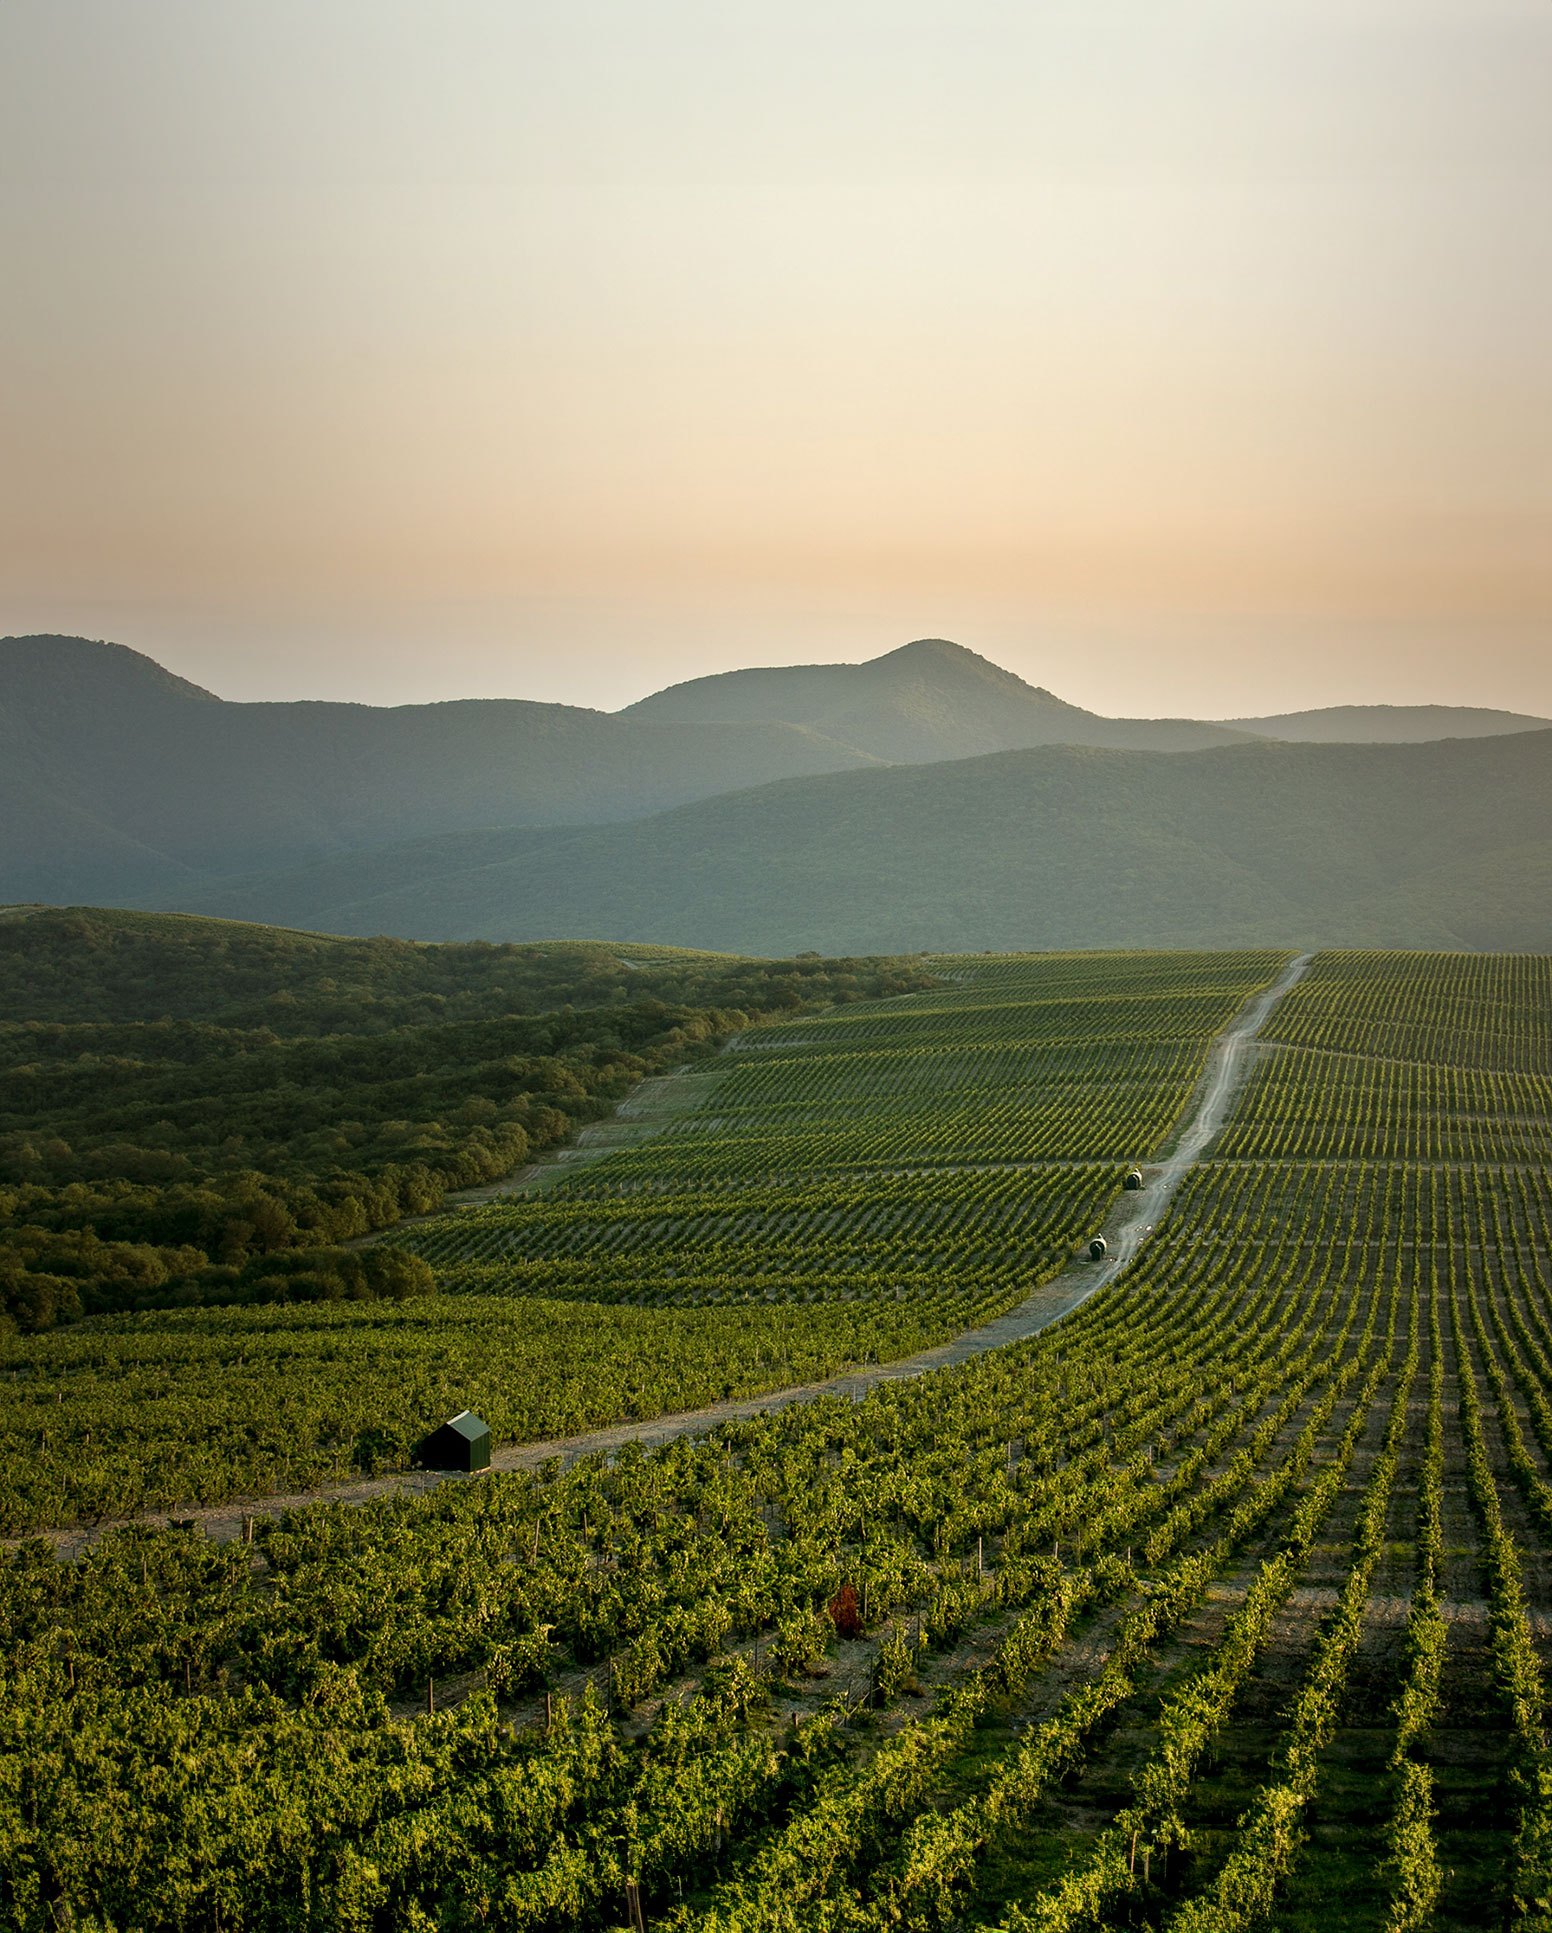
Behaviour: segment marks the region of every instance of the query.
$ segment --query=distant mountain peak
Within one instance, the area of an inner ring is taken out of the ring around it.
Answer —
[[[865,663],[874,667],[898,663],[938,660],[957,665],[973,665],[1011,676],[989,660],[952,640],[934,637],[924,637],[909,642]]]
[[[863,664],[859,670],[878,671],[885,667],[913,669],[942,668],[962,679],[967,675],[979,682],[1038,696],[1069,711],[1079,710],[1054,696],[1048,689],[1031,685],[1024,679],[980,654],[954,641],[935,637],[914,640]]]
[[[1430,707],[1349,708],[1232,726],[1198,721],[1103,716],[1067,703],[949,638],[918,637],[868,661],[744,669],[687,681],[613,714],[504,698],[389,707],[321,702],[228,703],[120,643],[48,634],[0,639],[0,901],[99,900],[164,903],[186,883],[318,864],[352,880],[373,849],[522,828],[526,840],[560,827],[623,822],[778,780],[797,782],[868,767],[881,777],[876,799],[892,800],[913,769],[1047,747],[1108,748],[1064,757],[1066,776],[1100,765],[1120,782],[1114,751],[1184,754],[1227,746],[1265,777],[1307,763],[1275,739],[1360,739],[1394,739],[1544,731],[1544,722],[1509,714]],[[1524,739],[1495,737],[1488,758],[1533,757]]]
[[[88,692],[115,699],[129,690],[139,694],[218,704],[224,702],[212,692],[172,673],[146,655],[119,643],[61,634],[30,634],[0,638],[0,671],[4,696],[12,700],[46,695],[51,688],[78,701]]]
[[[707,725],[776,720],[817,730],[854,750],[891,763],[919,763],[1052,742],[1123,744],[1146,742],[1165,748],[1235,740],[1240,735],[1212,725],[1185,727],[1141,721],[1112,721],[1070,704],[952,640],[925,636],[865,662],[753,668],[703,676],[662,690],[627,708],[622,715],[653,723],[673,721]]]

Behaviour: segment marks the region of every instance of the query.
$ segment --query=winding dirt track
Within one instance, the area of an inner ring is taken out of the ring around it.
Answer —
[[[1147,1169],[1143,1189],[1125,1194],[1104,1229],[1111,1253],[1100,1266],[1077,1261],[1002,1317],[938,1346],[889,1363],[866,1366],[823,1380],[561,1438],[510,1446],[494,1452],[491,1468],[498,1471],[533,1469],[554,1456],[565,1464],[633,1442],[650,1447],[687,1433],[703,1433],[723,1423],[831,1395],[859,1399],[879,1384],[912,1378],[1033,1335],[1083,1303],[1127,1266],[1164,1216],[1181,1183],[1222,1127],[1248,1072],[1254,1041],[1278,1001],[1302,976],[1312,956],[1306,953],[1291,961],[1279,978],[1249,1002],[1212,1044],[1195,1107],[1170,1154]],[[411,1471],[285,1495],[269,1494],[187,1512],[182,1521],[194,1522],[214,1541],[231,1541],[243,1534],[245,1520],[321,1502],[357,1504],[389,1495],[422,1495],[443,1483],[477,1481],[457,1474]],[[162,1523],[164,1513],[141,1513],[138,1517],[39,1533],[63,1560],[77,1556],[97,1537],[128,1522]]]
[[[1094,1269],[1086,1291],[1090,1294],[1107,1283],[1132,1259],[1167,1210],[1183,1180],[1224,1125],[1248,1073],[1255,1040],[1277,1003],[1301,979],[1313,956],[1306,952],[1291,961],[1279,978],[1247,1004],[1233,1022],[1213,1043],[1200,1087],[1200,1098],[1170,1155],[1147,1170],[1143,1188],[1128,1195],[1105,1231],[1111,1252],[1103,1264]]]

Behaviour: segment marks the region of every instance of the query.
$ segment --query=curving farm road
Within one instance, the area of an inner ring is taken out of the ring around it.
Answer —
[[[1126,1196],[1105,1230],[1111,1253],[1094,1271],[1088,1294],[1105,1285],[1131,1260],[1166,1212],[1184,1178],[1222,1128],[1247,1075],[1254,1043],[1275,1006],[1303,975],[1314,955],[1305,952],[1292,960],[1278,979],[1248,1003],[1232,1024],[1214,1041],[1200,1087],[1201,1097],[1169,1156],[1145,1170],[1144,1188]]]
[[[500,1471],[533,1469],[554,1456],[566,1463],[635,1442],[648,1447],[732,1421],[832,1394],[858,1399],[880,1383],[909,1379],[1032,1335],[1086,1301],[1131,1261],[1164,1216],[1181,1183],[1221,1129],[1248,1072],[1253,1044],[1278,1001],[1302,976],[1313,955],[1295,957],[1275,982],[1251,999],[1212,1045],[1196,1103],[1170,1154],[1146,1169],[1144,1187],[1121,1197],[1104,1230],[1111,1251],[1103,1263],[1076,1262],[1003,1316],[938,1346],[890,1363],[866,1366],[823,1380],[561,1438],[506,1447],[493,1453],[491,1468]],[[411,1471],[286,1495],[268,1494],[184,1513],[216,1542],[241,1537],[246,1520],[317,1502],[354,1504],[393,1494],[420,1495],[444,1483],[478,1480],[442,1473]],[[91,1541],[124,1522],[163,1522],[164,1513],[143,1513],[134,1518],[39,1533],[64,1560],[79,1554]]]

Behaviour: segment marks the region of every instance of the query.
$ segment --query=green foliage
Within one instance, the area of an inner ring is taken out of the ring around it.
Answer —
[[[279,1259],[291,1252],[321,1250],[439,1207],[448,1191],[493,1180],[607,1112],[644,1075],[706,1053],[747,1018],[928,983],[921,974],[884,963],[732,961],[691,955],[644,960],[629,968],[602,947],[417,947],[393,940],[349,941],[174,917],[73,911],[0,923],[0,1314],[30,1333],[87,1313],[263,1298],[264,1284],[293,1284],[310,1271],[315,1299],[375,1293],[372,1278],[326,1254],[301,1267]],[[297,1299],[299,1289],[277,1286],[274,1299]]]
[[[743,1031],[738,1047],[684,1083],[698,1097],[646,1143],[579,1170],[539,1199],[497,1201],[425,1222],[367,1250],[340,1251],[339,1239],[437,1205],[439,1183],[427,1164],[390,1163],[358,1187],[347,1175],[290,1184],[251,1175],[150,1188],[149,1228],[104,1184],[70,1184],[48,1197],[91,1228],[42,1228],[35,1191],[9,1230],[14,1303],[29,1331],[80,1308],[92,1315],[89,1345],[39,1335],[0,1352],[0,1465],[0,1520],[18,1527],[393,1468],[439,1415],[474,1406],[501,1439],[550,1435],[737,1395],[908,1353],[995,1314],[1055,1274],[1115,1196],[1125,1159],[1167,1130],[1195,1080],[1212,1034],[1280,964],[1276,955],[943,962],[923,992],[863,1001]],[[513,1019],[280,1044],[283,1051],[386,1055],[415,1065],[428,1092],[466,1076],[448,1044],[492,1028],[565,1028],[580,1046],[549,1058],[546,1095],[579,1111],[596,1106],[598,1027],[657,1026],[664,1011],[647,1004]],[[428,1264],[443,1306],[378,1319],[349,1307],[316,1320],[242,1307],[253,1303],[346,1303],[424,1291]],[[676,1064],[715,1040],[723,1010],[680,1010],[652,1051]],[[804,962],[803,976],[833,992],[900,977],[888,964]],[[320,1092],[325,1106],[407,1106],[400,1086],[341,1089],[337,1072]],[[1028,1154],[1064,1144],[1071,1153],[1110,1157],[1037,1167]],[[197,1060],[186,1075],[197,1086],[220,1072]],[[156,1231],[183,1238],[175,1253],[147,1240]],[[42,1386],[64,1414],[36,1416]],[[306,1119],[304,1094],[273,1101]],[[939,1592],[947,1631],[954,1593]]]
[[[1443,954],[1326,953],[1278,1005],[1263,1039],[1284,1044],[1262,1058],[1252,1092],[1224,1136],[1220,1151],[1231,1158],[1278,1157],[1438,1161],[1546,1162],[1552,1154],[1552,964],[1547,956],[1491,956],[1469,959]]]
[[[1509,1163],[1278,1158],[1275,1136],[1254,1157],[1206,1162],[1126,1272],[1037,1336],[852,1399],[821,1396],[643,1450],[260,1521],[253,1548],[167,1527],[108,1530],[75,1564],[23,1543],[0,1566],[0,1917],[29,1933],[72,1922],[239,1933],[471,1924],[606,1933],[635,1879],[648,1924],[684,1933],[945,1933],[964,1927],[1219,1930],[1296,1919],[1303,1844],[1335,1829],[1326,1778],[1384,1561],[1411,1566],[1412,1605],[1388,1697],[1388,1766],[1364,1795],[1378,1925],[1540,1925],[1552,1893],[1552,1775],[1537,1624],[1552,1533],[1551,1183]],[[613,1411],[673,1390],[785,1373],[749,1353],[900,1341],[925,1299],[736,1300],[738,1216],[766,1220],[788,1284],[818,1279],[823,1221],[841,1263],[832,1284],[868,1284],[868,1244],[974,1242],[1054,1216],[1066,1200],[1041,1162],[954,1171],[935,1221],[928,1163],[913,1166],[868,1125],[922,1079],[930,1042],[939,1097],[1016,1016],[1025,1075],[1080,1065],[1085,1036],[1068,1024],[1031,1043],[1029,965],[992,967],[919,1003],[884,1003],[775,1030],[781,1082],[735,1109],[745,1051],[656,1149],[615,1156],[511,1219],[513,1270],[645,1255],[667,1305],[473,1295],[110,1316],[13,1345],[0,1369],[21,1520],[79,1509],[107,1425],[124,1471],[187,1472],[202,1423],[229,1461],[205,1467],[213,1494],[254,1468],[254,1441],[320,1468],[359,1430],[476,1388],[504,1410],[497,1434],[533,1433],[567,1406]],[[1503,1790],[1466,1822],[1441,1727],[1446,1669],[1476,1669],[1442,1598],[1470,1592],[1459,1549],[1474,1530],[1487,1596],[1481,1691],[1510,1750]],[[859,1153],[853,1167],[758,1166],[759,1108],[796,1099]],[[878,1653],[804,1680],[833,1635],[826,1607],[846,1583],[866,1602]],[[1252,1785],[1209,1834],[1213,1759],[1235,1726]],[[1063,1784],[1093,1768],[1075,1801],[1094,1821],[1037,1864]],[[727,1306],[676,1306],[668,1270],[699,1252],[698,1282],[727,1278]],[[1342,1133],[1349,1088],[1333,1080],[1311,1137]],[[459,1707],[425,1716],[427,1681],[475,1687]],[[1317,1622],[1303,1645],[1278,1634],[1293,1602]],[[1089,990],[1090,1040],[1104,1040],[1106,999]],[[1468,1890],[1444,1869],[1461,1849],[1476,1862]],[[1369,1025],[1364,995],[1346,1007],[1351,1042]],[[1240,1119],[1263,1125],[1264,1085],[1248,1094]],[[1007,1176],[1048,1192],[1027,1213]],[[1410,1427],[1427,1365],[1427,1429]],[[1201,1015],[1176,985],[1157,1004]],[[1446,1504],[1459,1471],[1470,1518]]]
[[[707,1310],[612,1308],[528,1298],[430,1296],[401,1303],[302,1298],[283,1305],[118,1315],[0,1347],[0,1534],[272,1491],[291,1491],[345,1476],[404,1469],[430,1424],[467,1406],[477,1408],[500,1442],[542,1439],[833,1375],[874,1352],[902,1355],[941,1336],[941,1319],[915,1305]]]
[[[648,1002],[769,1012],[908,989],[922,981],[908,966],[850,959],[753,959],[647,945],[623,949],[583,942],[429,945],[382,937],[359,939],[225,920],[80,907],[26,909],[0,923],[0,977],[7,1021],[43,1026],[185,1024],[196,1055],[200,1026],[297,1038],[373,1034],[423,1026]]]
[[[797,1679],[816,1671],[822,1663],[833,1631],[822,1610],[811,1606],[797,1607],[779,1623],[769,1648],[772,1663],[788,1677]]]
[[[1272,954],[939,962],[945,980],[904,1000],[859,1005],[742,1034],[694,1111],[638,1149],[627,1149],[533,1201],[490,1203],[406,1232],[402,1239],[441,1270],[448,1289],[508,1290],[614,1301],[648,1295],[682,1302],[869,1297],[950,1303],[955,1328],[990,1315],[1064,1266],[1078,1240],[1103,1219],[1117,1188],[1116,1164],[1164,1139],[1179,1112],[1212,1035],[1281,962]]]
[[[884,1707],[891,1704],[901,1692],[916,1680],[911,1652],[901,1631],[890,1630],[881,1638],[872,1673],[872,1690],[876,1702]]]
[[[1392,1902],[1384,1933],[1418,1933],[1432,1924],[1445,1876],[1439,1861],[1434,1830],[1433,1776],[1428,1766],[1406,1759],[1398,1770],[1398,1793],[1385,1838],[1393,1878]]]
[[[426,1500],[299,1512],[261,1530],[257,1570],[242,1545],[213,1546],[176,1532],[117,1532],[74,1567],[24,1547],[0,1574],[0,1610],[14,1639],[0,1696],[16,1776],[73,1741],[38,1808],[19,1805],[6,1849],[13,1915],[28,1928],[59,1873],[70,1899],[107,1884],[116,1900],[136,1899],[157,1859],[177,1861],[179,1884],[141,1904],[139,1924],[179,1926],[221,1910],[242,1926],[274,1925],[302,1886],[318,1926],[340,1924],[362,1871],[374,1866],[383,1910],[430,1904],[448,1871],[465,1892],[488,1885],[500,1860],[512,1925],[596,1924],[619,1873],[713,1877],[712,1848],[728,1833],[788,1817],[769,1857],[774,1888],[801,1870],[805,1889],[849,1871],[987,1709],[1036,1673],[1077,1611],[1129,1588],[1125,1566],[1100,1566],[1067,1580],[1048,1558],[1019,1556],[1077,1509],[1129,1524],[1133,1491],[1097,1452],[1108,1401],[1102,1387],[1071,1397],[1072,1353],[1114,1363],[1108,1319],[1080,1319],[1059,1350],[1042,1341],[931,1383],[887,1386],[858,1406],[832,1400],[729,1428],[720,1438],[547,1475],[442,1489]],[[857,1483],[917,1552],[906,1564],[892,1536],[849,1558],[885,1615],[934,1581],[923,1555],[990,1536],[1009,1557],[987,1603],[1015,1617],[985,1682],[900,1739],[864,1781],[829,1770],[834,1722],[800,1730],[782,1753],[756,1732],[763,1699],[748,1662],[723,1653],[727,1639],[823,1618],[838,1548],[857,1536]],[[376,1700],[474,1666],[509,1688],[518,1669],[549,1672],[564,1655],[611,1658],[618,1690],[624,1664],[666,1679],[705,1660],[705,1685],[689,1713],[670,1700],[638,1746],[601,1727],[596,1706],[560,1699],[554,1732],[508,1741],[481,1700],[405,1731]],[[139,1791],[151,1737],[176,1751],[179,1771],[156,1782],[157,1810],[102,1847],[111,1882],[88,1847],[43,1870],[39,1853],[112,1778]],[[1128,1431],[1155,1434],[1164,1410],[1196,1401],[1196,1363],[1159,1355],[1143,1321],[1131,1349],[1153,1395]],[[261,1781],[295,1762],[286,1815],[296,1821],[262,1890],[254,1831],[269,1817]],[[1173,1587],[1156,1592],[1147,1632],[1192,1602],[1213,1570],[1193,1558]],[[1227,1535],[1234,1546],[1283,1492],[1289,1473],[1247,1493],[1243,1474],[1229,1480],[1244,1505]],[[1197,1304],[1206,1352],[1222,1346],[1209,1306]],[[1010,1489],[1002,1446],[1014,1436],[1024,1448]],[[219,1810],[198,1797],[208,1787],[241,1797]]]

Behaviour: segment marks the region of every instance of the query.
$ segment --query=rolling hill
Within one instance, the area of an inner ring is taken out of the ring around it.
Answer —
[[[832,954],[949,950],[1286,943],[1528,949],[1552,948],[1552,731],[1427,745],[1289,745],[1260,741],[1178,755],[1057,746],[779,782],[615,826],[490,832],[379,851],[365,867],[334,864],[251,880],[186,901],[193,910],[357,934],[506,939],[591,935],[776,955],[811,947]]]
[[[1246,734],[1285,741],[1321,743],[1415,743],[1452,738],[1485,737],[1549,729],[1552,720],[1489,708],[1430,705],[1346,705],[1320,709],[1226,721],[1227,726]]]
[[[1308,743],[1417,743],[1459,737],[1493,736],[1552,728],[1552,719],[1483,708],[1430,705],[1350,705],[1228,721],[1105,717],[1073,705],[945,639],[921,639],[866,663],[747,669],[703,677],[661,690],[625,709],[621,717],[709,724],[733,721],[802,725],[889,763],[920,763],[1051,744],[1088,745],[1113,749],[1188,751],[1260,738]]]
[[[1071,705],[948,640],[923,638],[866,663],[751,669],[711,675],[662,690],[625,709],[621,716],[637,720],[708,724],[729,722],[801,725],[889,763],[923,763],[1054,743],[1177,752],[1242,741],[1248,734],[1231,726],[1178,719],[1114,719]]]
[[[296,865],[414,839],[511,825],[558,826],[624,821],[764,781],[1053,742],[1184,748],[1243,737],[1223,726],[1177,721],[1107,720],[1056,699],[954,644],[924,639],[865,665],[738,673],[674,688],[617,713],[517,700],[460,700],[396,707],[333,703],[228,703],[124,646],[64,636],[0,639],[0,897],[16,900],[162,900],[213,878]]]
[[[616,713],[514,700],[464,700],[389,708],[337,703],[228,703],[123,646],[55,636],[0,640],[0,900],[183,908],[354,933],[534,937],[590,933],[767,951],[1163,943],[1375,934],[1391,944],[1497,944],[1480,936],[1539,933],[1542,817],[1533,792],[1549,735],[1524,715],[1439,707],[1352,707],[1230,723],[1101,718],[945,640],[921,639],[867,663],[740,670],[673,686]]]
[[[124,647],[78,639],[42,637],[0,640],[0,747],[8,751],[0,803],[0,897],[123,899],[213,875],[284,864],[444,831],[526,823],[572,824],[627,818],[764,779],[864,766],[875,760],[801,725],[734,722],[716,730],[673,721],[640,723],[580,708],[512,700],[468,700],[390,708],[328,703],[227,703]]]

